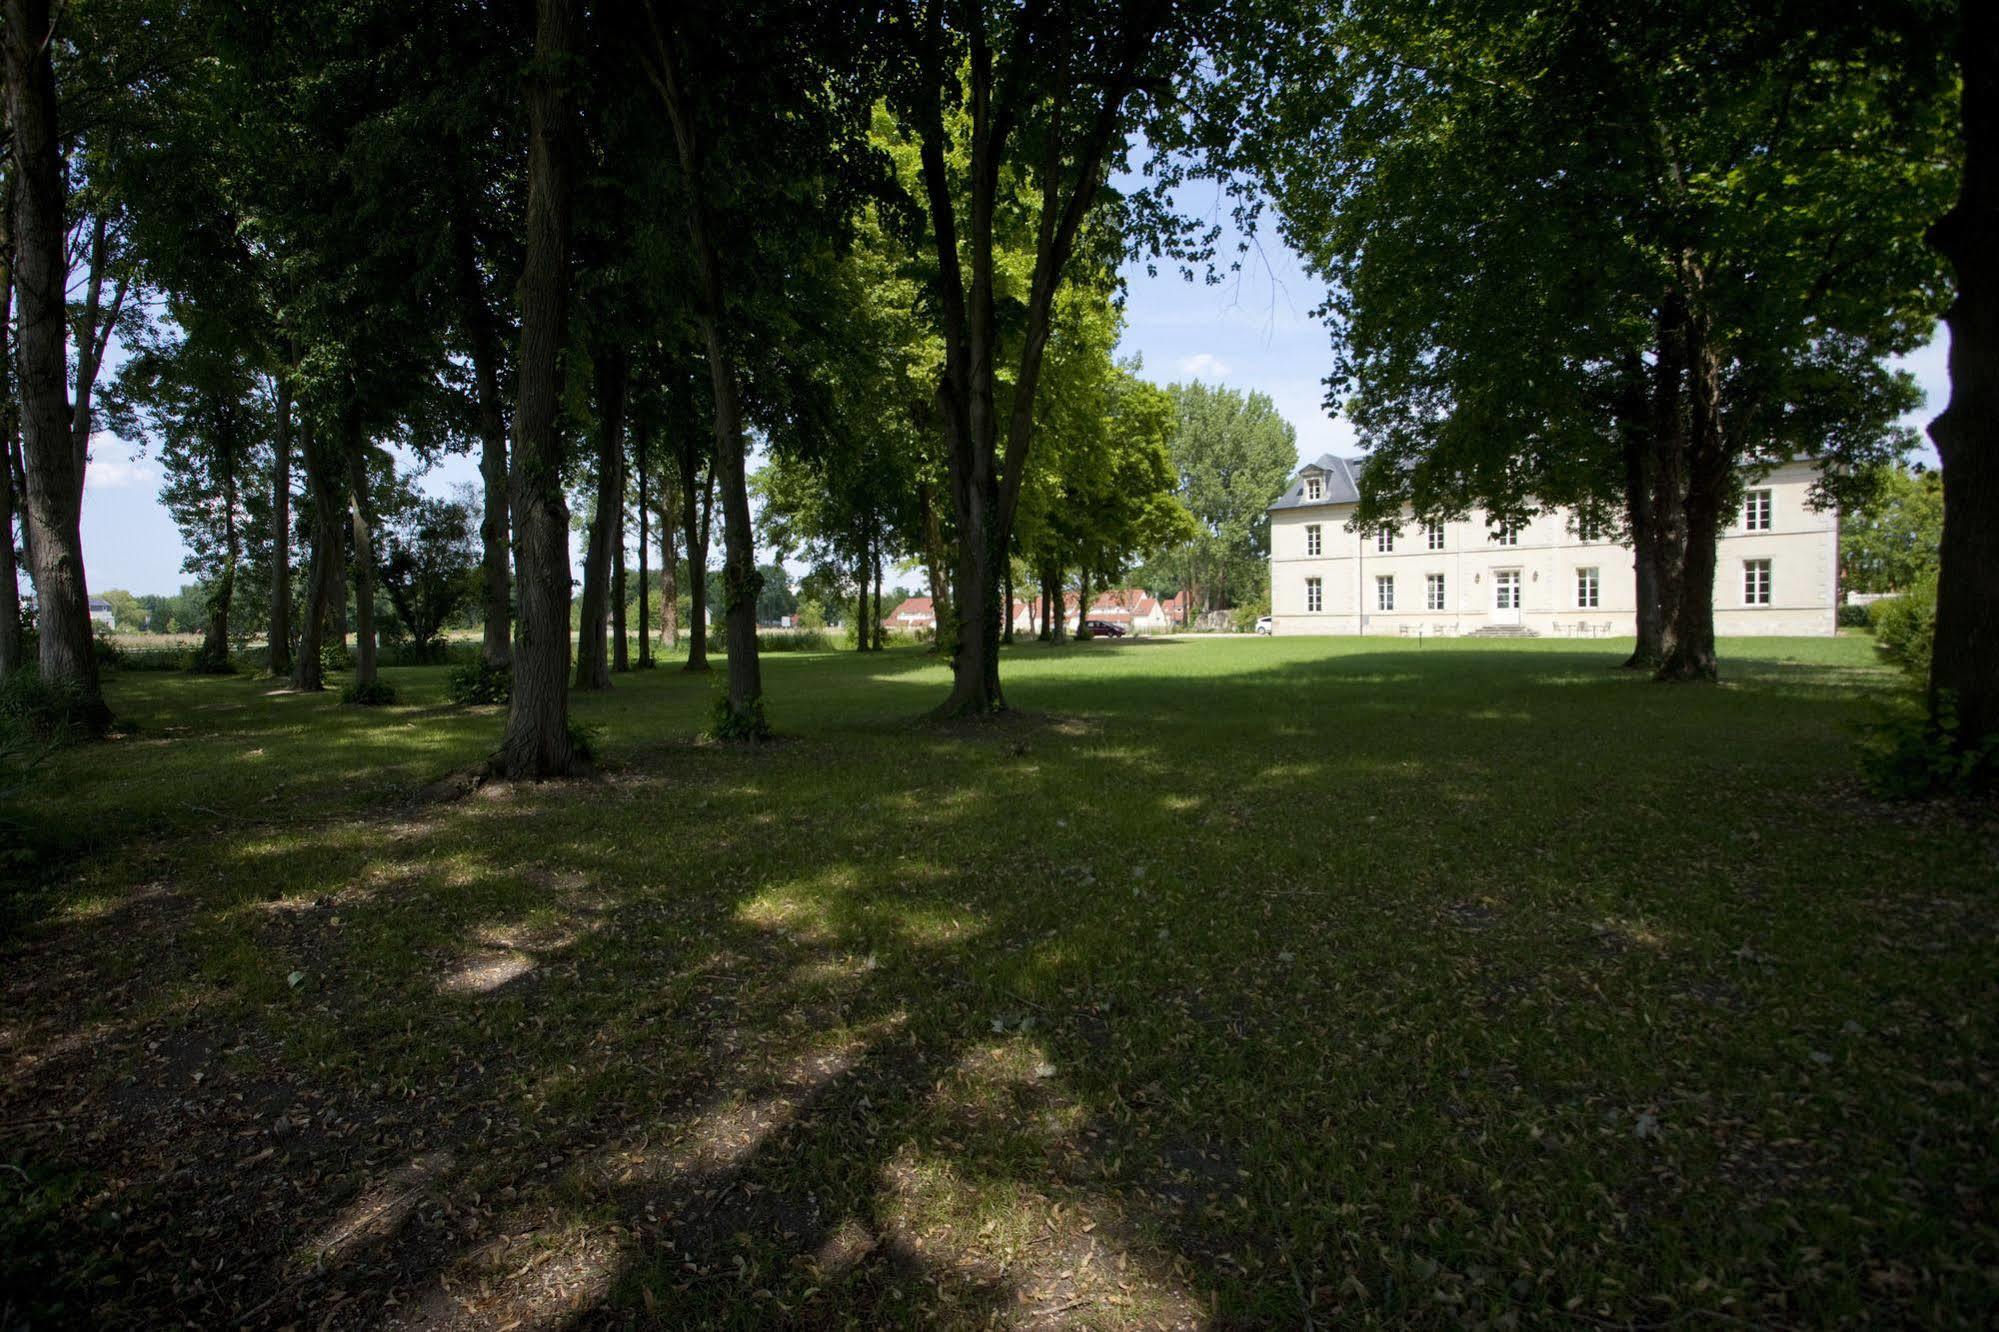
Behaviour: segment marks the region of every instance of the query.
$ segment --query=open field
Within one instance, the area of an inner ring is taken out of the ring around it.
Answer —
[[[946,675],[921,652],[774,656],[763,667],[777,744],[751,752],[696,742],[715,684],[662,669],[575,704],[601,741],[597,778],[455,796],[431,785],[496,743],[499,711],[447,708],[440,669],[384,671],[405,704],[368,712],[245,678],[125,675],[108,687],[129,736],[52,756],[27,799],[48,882],[21,899],[0,956],[0,1323],[358,1326],[761,1325],[1824,1325],[1844,1320],[1986,1327],[1999,1298],[1999,821],[1973,810],[1914,812],[1869,801],[1854,782],[1853,726],[1900,697],[1864,639],[1724,641],[1725,687],[1662,688],[1617,672],[1620,645],[1273,639],[1021,647],[1003,666],[1018,718],[983,728],[918,724]]]

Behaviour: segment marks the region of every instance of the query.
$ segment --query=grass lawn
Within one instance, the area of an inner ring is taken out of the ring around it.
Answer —
[[[917,651],[767,658],[766,699],[783,742],[752,752],[696,742],[715,684],[663,669],[575,705],[602,740],[595,779],[445,798],[427,787],[495,745],[499,712],[446,707],[441,669],[388,671],[406,705],[369,712],[243,679],[127,674],[109,686],[130,735],[49,759],[26,800],[45,865],[0,954],[0,1323],[390,1325],[1403,1325],[1819,1326],[1844,1321],[1988,1327],[1999,1302],[1999,823],[1989,810],[1912,811],[1869,801],[1855,783],[1853,725],[1905,700],[1864,639],[1724,641],[1724,688],[1665,688],[1623,675],[1620,645],[1276,639],[1017,648],[1002,667],[1017,719],[944,729],[913,720],[942,697],[946,672]]]

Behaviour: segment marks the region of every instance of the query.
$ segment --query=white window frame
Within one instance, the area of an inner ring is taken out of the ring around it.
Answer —
[[[1321,500],[1323,491],[1321,479],[1317,475],[1305,477],[1305,499],[1309,501]]]
[[[1439,520],[1431,520],[1425,524],[1427,546],[1428,550],[1437,551],[1445,549],[1445,524]]]
[[[1517,524],[1503,523],[1489,529],[1488,533],[1491,543],[1498,546],[1518,547],[1521,530]]]
[[[1446,575],[1439,573],[1429,573],[1425,575],[1426,587],[1426,609],[1433,611],[1444,611],[1447,607],[1447,592]]]
[[[1772,603],[1773,574],[1772,562],[1769,558],[1743,560],[1743,605],[1769,607]]]
[[[1376,545],[1377,553],[1389,554],[1394,552],[1395,540],[1398,529],[1393,527],[1381,527],[1376,534]]]
[[[1321,613],[1323,606],[1323,581],[1317,577],[1308,577],[1305,581],[1306,607],[1307,613]]]
[[[1742,520],[1742,531],[1770,532],[1773,528],[1774,506],[1772,489],[1767,488],[1750,489],[1745,493]]]
[[[1310,524],[1305,527],[1305,536],[1306,556],[1311,557],[1321,556],[1323,547],[1322,538],[1322,526],[1318,524]]]
[[[1376,575],[1377,603],[1377,611],[1395,611],[1395,579],[1393,575]]]
[[[1576,609],[1599,609],[1601,604],[1601,575],[1600,566],[1578,566],[1576,570]]]

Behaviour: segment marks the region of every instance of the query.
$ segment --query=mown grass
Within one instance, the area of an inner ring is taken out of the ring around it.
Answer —
[[[1809,1327],[1847,1319],[1983,1326],[1999,1299],[1994,1173],[1999,844],[1990,815],[1909,813],[1867,801],[1853,783],[1853,725],[1904,700],[1863,639],[1730,641],[1721,689],[1659,688],[1615,670],[1619,645],[1176,640],[1014,650],[1004,668],[1015,720],[961,728],[919,723],[947,676],[919,651],[774,657],[764,668],[777,745],[745,750],[697,742],[716,683],[662,669],[575,704],[604,740],[597,779],[435,801],[421,793],[495,744],[500,712],[445,707],[442,670],[385,671],[402,703],[357,710],[246,678],[125,676],[111,697],[130,735],[51,758],[28,798],[46,881],[6,958],[7,1123],[55,1114],[0,1139],[41,1200],[15,1256],[57,1318],[449,1323],[924,1324],[1667,1323],[1696,1316]],[[62,1283],[55,1248],[98,1284]]]

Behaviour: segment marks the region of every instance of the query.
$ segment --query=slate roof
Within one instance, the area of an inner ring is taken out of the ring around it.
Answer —
[[[1359,498],[1358,482],[1368,460],[1364,457],[1341,458],[1326,453],[1302,469],[1286,493],[1270,506],[1270,510],[1357,503]],[[1305,499],[1305,475],[1315,471],[1321,473],[1324,481],[1321,500]]]

